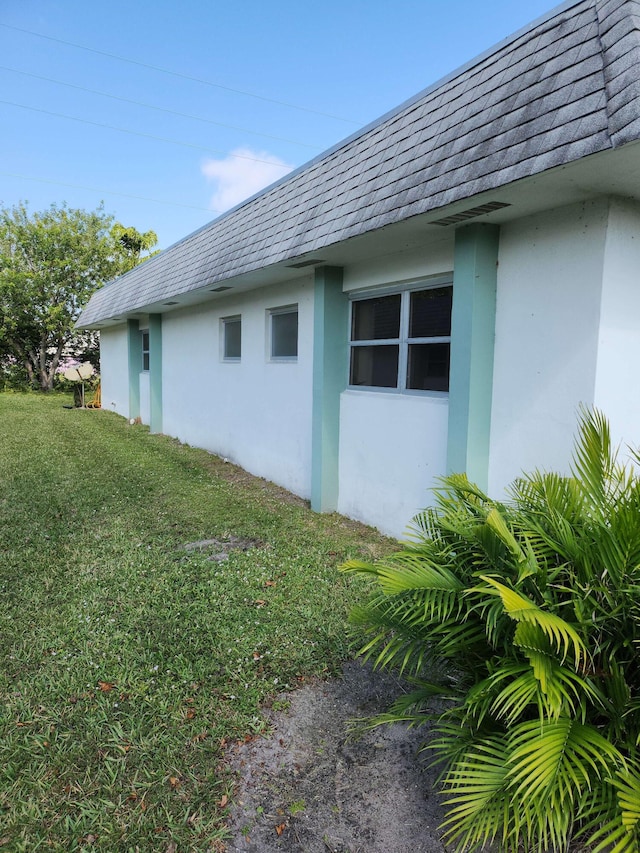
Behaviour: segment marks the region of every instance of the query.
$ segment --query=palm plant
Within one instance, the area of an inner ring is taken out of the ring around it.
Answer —
[[[367,574],[376,581],[371,599],[351,615],[370,635],[362,653],[380,666],[398,668],[415,686],[373,723],[404,720],[416,725],[432,720],[436,735],[429,745],[440,765],[446,818],[443,825],[445,840],[461,851],[491,843],[503,850],[565,850],[574,843],[589,845],[592,850],[638,851],[640,838],[640,669],[637,652],[640,639],[640,480],[631,466],[620,463],[611,443],[608,423],[601,413],[582,411],[571,476],[536,472],[513,483],[506,503],[495,502],[460,474],[445,478],[436,493],[435,505],[415,518],[411,541],[402,551],[375,564],[351,561],[342,570]]]

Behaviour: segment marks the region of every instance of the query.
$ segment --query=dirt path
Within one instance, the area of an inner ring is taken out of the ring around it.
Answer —
[[[399,690],[395,678],[373,672],[356,661],[345,665],[343,678],[311,684],[281,698],[290,704],[287,711],[269,712],[272,734],[232,749],[229,759],[242,778],[230,824],[232,839],[227,846],[228,853],[267,853],[280,850],[289,853],[441,853],[444,849],[436,830],[443,817],[434,788],[434,775],[416,753],[425,735],[397,724],[368,731],[357,741],[347,738],[348,721],[384,710]]]

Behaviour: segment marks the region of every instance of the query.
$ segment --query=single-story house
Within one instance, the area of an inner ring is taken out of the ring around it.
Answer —
[[[447,471],[462,471],[496,497],[523,469],[567,470],[580,404],[601,408],[610,420],[615,439],[640,442],[640,2],[636,0],[570,0],[242,204],[95,293],[82,314],[78,327],[101,330],[102,406],[222,456],[309,499],[317,511],[337,511],[400,536],[414,513],[430,502],[430,487]]]

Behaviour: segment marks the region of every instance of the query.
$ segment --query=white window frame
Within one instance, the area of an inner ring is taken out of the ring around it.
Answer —
[[[242,316],[239,314],[232,316],[221,318],[220,322],[221,328],[221,334],[220,338],[221,344],[221,361],[228,363],[238,363],[241,361],[242,353]],[[227,342],[227,326],[232,323],[240,323],[240,356],[226,356]]]
[[[272,362],[295,362],[298,360],[299,344],[299,308],[298,303],[294,304],[268,309],[268,360]],[[273,317],[285,315],[283,314],[296,314],[297,320],[296,354],[292,355],[282,356],[274,355],[274,330]]]
[[[140,329],[141,341],[141,368],[142,372],[149,372],[150,368],[150,336],[149,329]],[[145,366],[145,355],[146,357],[146,368]],[[145,345],[145,336],[146,338],[146,348]]]
[[[388,286],[351,295],[349,317],[349,364],[348,389],[356,391],[371,391],[384,393],[447,397],[450,391],[411,389],[407,387],[408,354],[410,345],[423,344],[451,343],[451,335],[409,338],[410,295],[414,292],[453,286],[452,275],[435,279],[424,280],[400,286]],[[379,297],[401,295],[399,338],[361,340],[351,341],[354,307],[356,303]],[[394,345],[399,346],[397,383],[395,387],[368,385],[350,385],[352,351],[353,347]]]

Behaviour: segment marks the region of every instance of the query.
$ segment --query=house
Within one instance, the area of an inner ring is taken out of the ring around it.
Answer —
[[[609,418],[615,439],[640,439],[640,3],[635,0],[571,0],[242,204],[95,293],[82,315],[78,327],[101,330],[103,406],[222,456],[311,500],[316,511],[335,510],[400,536],[415,512],[429,503],[429,489],[446,471],[462,471],[496,497],[519,472],[537,467],[567,471],[580,403],[602,408]]]

